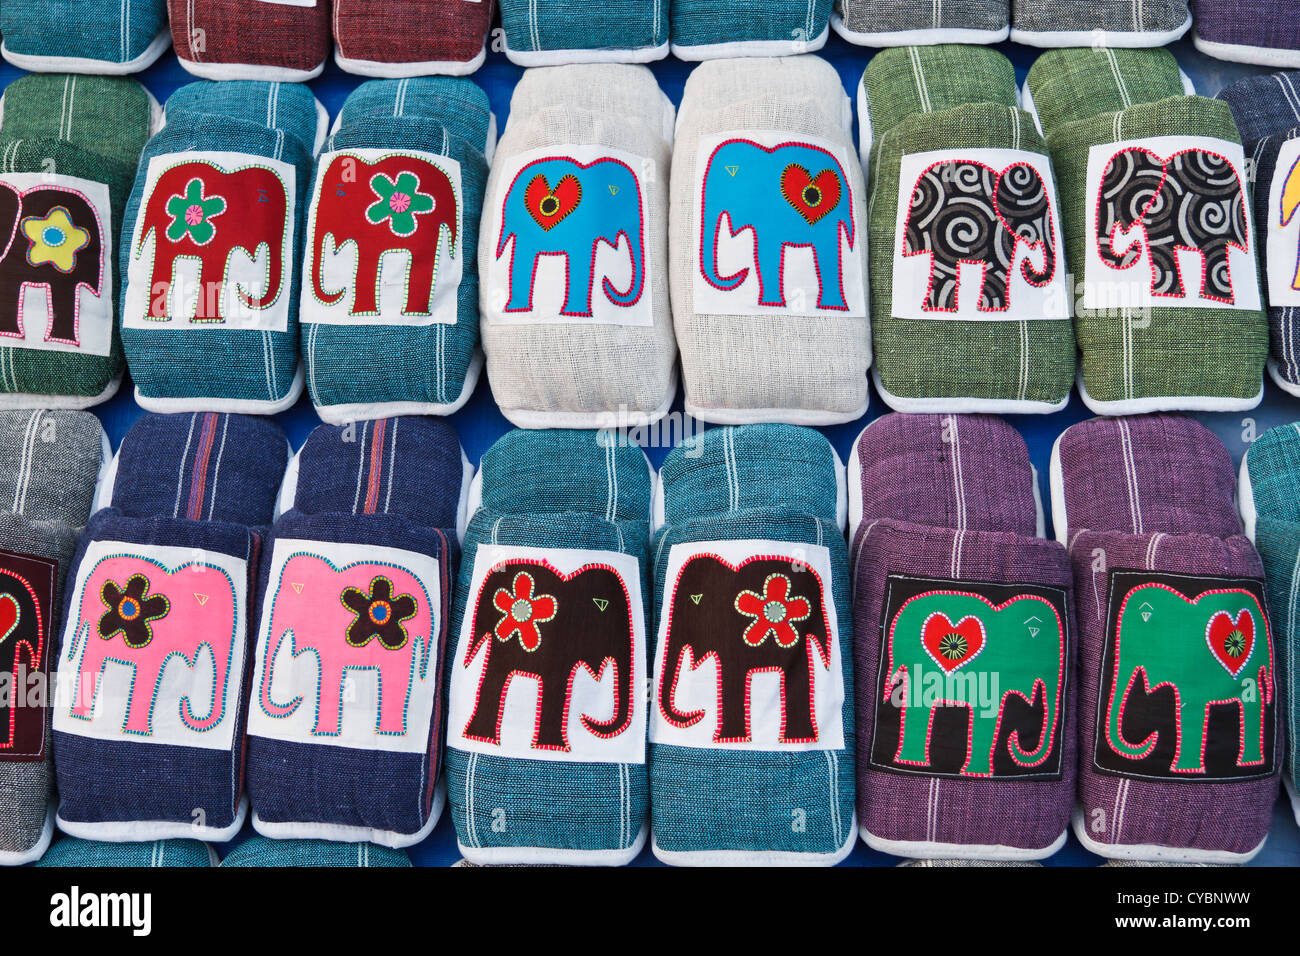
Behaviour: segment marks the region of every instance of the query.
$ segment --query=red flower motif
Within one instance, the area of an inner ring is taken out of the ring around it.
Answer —
[[[503,616],[494,629],[497,639],[508,642],[517,634],[524,649],[529,652],[537,650],[541,642],[541,635],[537,625],[553,620],[557,612],[557,602],[553,596],[543,594],[533,595],[535,581],[527,572],[519,572],[515,577],[511,591],[500,587],[494,595],[493,603]]]
[[[767,577],[764,583],[764,593],[760,595],[754,591],[744,590],[737,596],[734,606],[739,613],[755,619],[748,625],[743,635],[745,642],[754,647],[762,645],[770,633],[780,647],[790,647],[797,643],[800,636],[793,624],[806,620],[812,611],[808,600],[802,597],[789,597],[791,582],[785,575],[773,574]]]

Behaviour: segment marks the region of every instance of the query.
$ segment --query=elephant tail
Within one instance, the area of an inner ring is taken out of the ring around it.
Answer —
[[[612,658],[606,658],[601,667],[601,672],[611,665],[617,670],[615,685],[616,702],[615,711],[610,721],[596,721],[584,714],[581,719],[585,727],[592,733],[601,737],[612,737],[622,732],[631,721],[632,709],[632,697],[636,690],[632,683],[630,669],[621,665]]]
[[[670,661],[663,675],[658,697],[661,713],[671,724],[680,728],[688,728],[699,722],[706,715],[704,710],[685,712],[678,710],[675,704],[675,692],[682,664],[682,656],[689,650],[688,646],[683,648],[677,648],[677,653],[673,656],[673,648],[670,647]],[[692,650],[692,670],[698,665]]]
[[[303,701],[302,695],[295,697],[286,704],[278,704],[272,699],[271,692],[273,669],[281,647],[287,634],[290,644],[291,657],[294,649],[294,638],[292,630],[287,630],[276,643],[273,648],[268,647],[268,653],[263,665],[263,672],[259,695],[260,706],[268,715],[278,718],[287,717],[296,711]]]
[[[1013,757],[1019,764],[1033,766],[1043,761],[1050,753],[1055,737],[1055,727],[1060,714],[1055,702],[1048,698],[1047,688],[1042,680],[1036,680],[1032,690],[1031,705],[1039,706],[1040,697],[1044,716],[1038,738],[1038,745],[1029,752],[1022,747],[1019,730],[1013,730],[1009,736],[1008,743]]]
[[[283,290],[284,280],[284,264],[276,249],[268,247],[270,278],[265,292],[258,296],[251,295],[240,288],[239,293],[240,300],[246,308],[260,310],[265,308],[278,299]],[[256,260],[256,255],[251,257]]]
[[[312,264],[311,273],[312,292],[316,299],[328,306],[333,306],[342,300],[346,292],[345,288],[336,293],[330,293],[324,287],[323,278],[324,260],[324,232],[313,237],[312,241],[313,245],[311,259]]]
[[[1136,745],[1128,743],[1124,738],[1121,723],[1127,702],[1140,673],[1144,692],[1150,693],[1149,682],[1144,668],[1138,668],[1133,673],[1122,694],[1119,691],[1118,680],[1112,688],[1112,697],[1107,710],[1106,734],[1108,744],[1118,753],[1129,758],[1140,759],[1148,755],[1156,747],[1158,732],[1152,732]]]
[[[724,228],[728,235],[735,236],[730,212],[706,207],[704,213],[704,224],[701,234],[701,268],[705,279],[710,285],[723,291],[732,291],[741,286],[749,274],[749,268],[742,268],[733,275],[723,276],[719,274],[717,254]],[[725,216],[726,226],[722,225]]]
[[[1297,161],[1289,173],[1283,190],[1281,216],[1281,225],[1285,227],[1290,224],[1300,206],[1300,161]]]
[[[207,647],[212,661],[212,700],[205,717],[196,717],[193,712],[191,697],[187,695],[182,697],[180,703],[182,719],[189,728],[198,731],[208,731],[220,723],[223,717],[224,705],[223,689],[225,684],[224,675],[219,672],[214,649],[206,643],[199,647]],[[199,651],[195,651],[194,665],[197,669]]]
[[[634,245],[630,236],[625,232],[620,232],[614,244],[615,251],[620,243],[626,236],[633,265],[631,280],[626,291],[619,291],[606,275],[602,280],[603,291],[609,301],[615,305],[625,307],[631,306],[640,300],[643,292],[645,278],[644,253]]]

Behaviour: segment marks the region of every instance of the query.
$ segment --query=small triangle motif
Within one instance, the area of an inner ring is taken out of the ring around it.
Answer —
[[[304,586],[301,582],[290,582],[290,585],[296,594],[301,594]]]
[[[739,167],[736,165],[731,165],[725,167],[727,171],[733,178],[737,175]]]
[[[701,594],[695,594],[689,595],[693,603],[698,606],[704,594],[700,593]]]
[[[611,195],[617,197],[619,190],[618,186],[612,184],[608,186]]]
[[[592,600],[601,612],[604,612],[607,608],[609,603],[608,599],[600,598],[593,598]]]
[[[194,592],[194,596],[200,606],[205,606],[209,599],[209,595],[198,592]]]

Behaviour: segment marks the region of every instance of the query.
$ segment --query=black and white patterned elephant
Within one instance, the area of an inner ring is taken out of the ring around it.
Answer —
[[[984,312],[1004,312],[1010,307],[1010,287],[1017,250],[1022,244],[1032,253],[1022,261],[1021,271],[1025,280],[1037,288],[1045,287],[1055,277],[1057,266],[1057,233],[1048,189],[1037,169],[1026,163],[1016,163],[1000,171],[978,161],[953,160],[932,165],[919,177],[913,189],[904,230],[903,256],[931,255],[929,292],[923,307],[926,311],[957,312],[959,297],[959,267],[963,262],[984,267],[978,309]]]
[[[1178,259],[1178,250],[1198,251],[1204,259],[1199,289],[1201,297],[1230,304],[1236,301],[1229,257],[1230,248],[1250,252],[1244,190],[1239,172],[1225,156],[1203,149],[1190,149],[1175,153],[1165,160],[1146,148],[1134,147],[1116,152],[1103,171],[1097,198],[1097,242],[1101,260],[1112,269],[1127,270],[1141,259],[1144,243],[1150,254],[1152,295],[1182,298],[1187,294]],[[1145,236],[1134,236],[1131,231],[1140,227]]]

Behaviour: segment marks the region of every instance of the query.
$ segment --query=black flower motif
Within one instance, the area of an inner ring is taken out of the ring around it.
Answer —
[[[945,635],[940,639],[940,652],[947,660],[960,660],[966,656],[968,648],[968,642],[964,635],[954,631]]]
[[[151,623],[164,617],[169,613],[170,603],[167,597],[161,594],[149,594],[150,581],[144,575],[136,574],[128,579],[124,588],[112,581],[106,581],[101,590],[101,599],[108,610],[100,618],[98,627],[101,638],[110,639],[120,632],[126,644],[133,649],[139,649],[148,645],[153,637]]]
[[[350,587],[343,589],[340,601],[357,615],[347,630],[347,641],[352,646],[363,647],[373,638],[377,638],[383,647],[390,650],[398,650],[406,644],[408,636],[402,623],[415,615],[417,608],[416,600],[409,594],[393,595],[393,583],[380,575],[371,581],[369,595],[356,588]]]
[[[1246,640],[1243,632],[1239,629],[1234,629],[1226,638],[1224,642],[1224,647],[1227,654],[1233,658],[1241,657],[1244,653],[1246,649]]]

